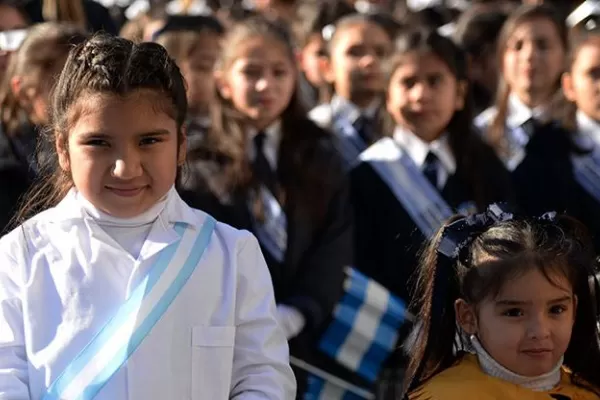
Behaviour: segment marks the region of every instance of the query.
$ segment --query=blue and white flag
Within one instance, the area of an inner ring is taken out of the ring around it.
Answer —
[[[407,318],[408,314],[404,303],[392,294],[383,286],[351,267],[346,270],[347,277],[344,284],[345,294],[334,310],[333,319],[319,343],[319,349],[349,370],[356,373],[370,382],[375,381],[385,361],[396,348],[399,335],[398,331]]]

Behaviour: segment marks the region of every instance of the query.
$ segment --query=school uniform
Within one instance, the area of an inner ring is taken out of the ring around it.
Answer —
[[[78,398],[81,393],[96,393],[95,399],[271,399],[276,400],[294,398],[295,383],[288,361],[288,347],[275,319],[275,306],[270,278],[256,240],[249,234],[217,222],[206,213],[188,207],[173,189],[151,209],[136,218],[120,219],[103,214],[73,189],[57,206],[39,214],[0,239],[0,399]],[[122,314],[132,301],[135,305],[126,319]],[[172,297],[161,312],[166,296]],[[142,293],[144,302],[134,303]],[[105,384],[102,377],[111,376]],[[155,299],[157,306],[148,306]]]
[[[411,290],[409,282],[418,264],[418,253],[427,239],[433,235],[446,219],[457,213],[472,213],[485,206],[477,207],[475,189],[462,179],[464,172],[459,170],[458,164],[450,147],[447,134],[430,143],[424,142],[413,132],[397,127],[392,138],[383,138],[360,155],[360,162],[351,172],[351,197],[355,212],[355,230],[356,266],[366,274],[381,283],[408,304]],[[491,202],[508,200],[511,192],[508,175],[489,147],[482,144],[477,151],[479,158],[490,161],[478,167],[486,182],[486,198]]]
[[[291,354],[310,362],[316,362],[316,341],[323,326],[329,319],[334,306],[341,295],[344,276],[343,268],[352,264],[352,215],[348,198],[348,184],[338,156],[332,144],[331,137],[325,133],[304,149],[289,149],[290,154],[284,154],[282,124],[274,123],[263,132],[249,131],[248,155],[256,175],[260,175],[258,166],[259,157],[273,175],[263,179],[260,194],[269,197],[263,199],[267,213],[265,223],[258,222],[250,211],[252,193],[243,187],[232,193],[223,188],[219,177],[229,160],[225,157],[205,152],[206,159],[197,158],[189,168],[188,177],[184,177],[179,187],[183,199],[191,205],[207,210],[218,219],[237,227],[250,230],[257,235],[273,280],[275,295],[282,322],[288,321]],[[285,203],[279,204],[269,187],[274,183],[270,179],[278,180],[284,188],[287,183],[297,181],[300,177],[292,176],[287,166],[292,158],[299,158],[310,155],[310,162],[323,167],[318,168],[325,182],[319,195],[326,203],[325,214],[317,225],[299,194],[294,192],[286,193]],[[310,120],[301,120],[296,123],[297,132],[314,132],[319,129]],[[262,138],[261,146],[256,146],[259,133]]]
[[[0,185],[3,189],[0,198],[0,232],[5,232],[10,222],[17,211],[19,201],[33,183],[37,175],[38,169],[37,161],[35,158],[38,132],[37,128],[27,123],[23,123],[20,128],[18,134],[10,137],[0,125]]]
[[[543,107],[531,109],[526,106],[514,95],[510,95],[507,108],[506,131],[508,146],[508,154],[499,156],[511,174],[517,198],[517,203],[522,211],[530,215],[540,215],[548,211],[567,212],[572,213],[578,208],[577,185],[573,178],[571,156],[574,147],[570,134],[558,124],[553,122],[544,122],[550,120],[548,110]],[[496,108],[490,108],[475,119],[475,124],[483,133],[485,139],[487,130],[496,114]]]
[[[576,400],[596,400],[600,397],[592,392],[581,387],[573,384],[571,374],[566,368],[561,369],[560,381],[555,387],[545,390],[536,391],[497,377],[486,374],[481,368],[477,357],[472,354],[466,354],[457,364],[443,371],[426,382],[422,387],[418,388],[408,395],[408,400],[494,400],[498,399],[513,400],[546,400],[553,399]]]
[[[359,154],[381,137],[380,127],[378,125],[377,116],[381,106],[381,101],[375,100],[371,105],[364,109],[361,109],[351,102],[335,94],[330,103],[319,105],[309,112],[309,118],[313,120],[317,125],[334,133],[335,139],[334,143],[339,153],[342,157],[348,169],[355,164]]]
[[[578,185],[579,191],[578,191],[580,203],[575,212],[575,216],[588,227],[593,238],[595,245],[596,252],[600,254],[600,124],[586,115],[582,111],[577,111],[576,115],[577,131],[575,138],[575,142],[578,147],[578,152],[572,154],[573,172],[575,180]]]

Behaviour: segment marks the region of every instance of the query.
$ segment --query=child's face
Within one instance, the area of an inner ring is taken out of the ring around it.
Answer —
[[[382,62],[389,53],[391,48],[391,41],[384,29],[373,23],[356,23],[358,24],[346,27],[342,31],[335,34],[329,61],[326,65],[326,77],[329,82],[333,83],[336,93],[360,106],[367,106],[374,98],[385,90],[385,84],[382,69]]]
[[[433,53],[409,53],[402,57],[401,63],[394,72],[390,80],[387,95],[387,109],[397,125],[407,128],[427,142],[437,139],[444,131],[456,111],[463,108],[466,89],[464,84],[459,83],[445,62]]]
[[[324,82],[323,75],[321,68],[321,60],[325,51],[325,43],[320,35],[315,34],[310,39],[306,45],[302,50],[301,63],[301,67],[307,79],[314,87],[318,87],[322,86]]]
[[[178,165],[182,163],[185,155],[185,140],[178,144],[176,121],[161,110],[158,105],[166,100],[154,92],[147,90],[138,90],[123,98],[115,95],[107,94],[92,94],[76,104],[70,114],[76,118],[72,123],[66,148],[57,142],[60,164],[63,169],[70,172],[75,186],[80,193],[97,208],[115,217],[130,218],[142,214],[159,201],[174,184]]]
[[[297,71],[284,45],[276,40],[262,37],[248,38],[238,51],[238,55],[229,68],[219,79],[219,88],[223,97],[231,101],[234,107],[239,111],[258,129],[263,129],[279,118],[283,112],[288,106],[295,89],[297,77]]]
[[[214,83],[213,68],[220,49],[219,44],[219,39],[216,35],[205,33],[199,39],[188,59],[180,61],[181,71],[187,83],[187,94],[189,107],[192,112],[198,114],[207,114],[214,90]]]
[[[576,300],[569,282],[564,276],[552,275],[552,283],[537,269],[533,269],[524,275],[506,282],[496,298],[483,300],[476,308],[476,316],[471,324],[461,323],[466,332],[476,334],[486,351],[500,364],[514,373],[524,376],[537,376],[550,372],[557,364],[566,351],[570,341],[575,316]],[[461,321],[461,312],[456,313]]]
[[[503,75],[511,91],[515,93],[526,105],[533,107],[547,102],[557,89],[556,85],[563,70],[565,59],[565,52],[557,28],[552,21],[545,18],[536,18],[522,23],[509,38],[503,54],[503,64],[502,69]]]
[[[591,118],[600,121],[600,40],[584,44],[578,51],[570,72],[566,73],[563,78],[563,89],[566,97],[577,105],[577,108]]]

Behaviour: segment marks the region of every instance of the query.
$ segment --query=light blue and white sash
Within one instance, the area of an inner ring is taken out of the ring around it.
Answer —
[[[407,153],[391,138],[382,138],[360,155],[360,160],[370,164],[388,186],[397,199],[403,206],[422,233],[428,238],[434,235],[444,222],[453,215],[453,211],[440,194],[426,178]]]
[[[367,147],[367,145],[347,118],[342,113],[338,113],[333,116],[332,128],[336,137],[335,146],[345,162],[347,169],[351,169],[358,161],[360,155]]]
[[[573,156],[572,159],[574,170],[574,175],[577,181],[596,201],[600,203],[600,148],[596,145],[590,154]]]
[[[50,386],[43,400],[92,400],[112,377],[131,356],[167,310],[193,273],[210,241],[216,221],[208,215],[199,233],[192,227],[182,223],[176,223],[174,229],[181,237],[178,241],[167,246],[159,255],[146,276],[116,313],[65,369]]]
[[[260,222],[255,220],[253,224],[256,236],[261,244],[277,262],[283,262],[287,248],[287,219],[284,211],[274,195],[262,184],[257,195],[260,196],[260,201],[262,202],[264,211],[264,221]]]
[[[375,381],[384,362],[395,349],[397,345],[399,329],[405,321],[411,319],[402,300],[394,296],[383,286],[353,268],[347,268],[344,286],[344,295],[341,301],[335,307],[332,322],[326,330],[319,343],[319,349],[349,370],[356,373],[371,383]]]

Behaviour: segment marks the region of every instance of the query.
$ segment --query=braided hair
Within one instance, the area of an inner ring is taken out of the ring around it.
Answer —
[[[45,134],[45,143],[40,148],[44,154],[39,154],[41,174],[39,180],[25,197],[26,201],[20,208],[13,223],[21,223],[27,218],[57,204],[67,193],[73,185],[70,173],[60,168],[56,148],[57,143],[67,150],[69,132],[77,116],[78,106],[91,95],[100,93],[125,97],[137,91],[146,90],[156,93],[159,100],[157,107],[175,120],[178,132],[178,143],[184,140],[182,129],[186,117],[187,105],[185,83],[179,69],[163,47],[154,43],[146,43],[136,44],[129,40],[104,34],[99,34],[72,49],[60,76],[53,91],[50,113],[49,129]]]

